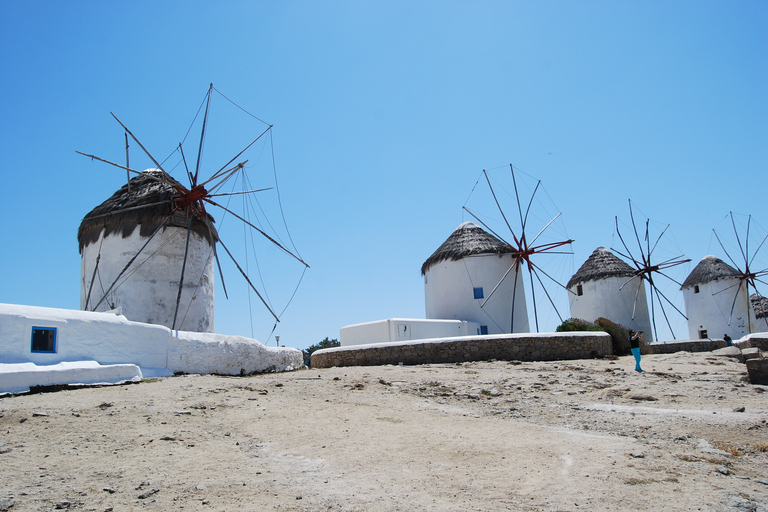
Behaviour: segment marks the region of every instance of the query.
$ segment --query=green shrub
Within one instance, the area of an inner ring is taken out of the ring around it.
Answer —
[[[594,321],[599,326],[612,337],[613,354],[618,356],[631,354],[628,336],[628,329],[623,326],[608,319],[601,317]]]
[[[591,322],[576,318],[569,318],[564,321],[556,328],[556,332],[588,331],[603,331],[604,329],[598,326]]]

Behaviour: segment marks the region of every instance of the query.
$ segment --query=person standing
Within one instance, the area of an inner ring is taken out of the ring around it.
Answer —
[[[635,359],[636,364],[635,371],[643,373],[643,371],[640,365],[641,360],[640,347],[640,341],[642,341],[642,331],[636,332],[630,329],[629,332],[629,341],[632,353]]]

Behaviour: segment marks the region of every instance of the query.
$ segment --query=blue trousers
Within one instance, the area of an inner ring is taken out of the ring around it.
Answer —
[[[638,371],[642,371],[640,364],[641,359],[640,348],[631,348],[631,351],[635,359],[636,363],[635,370]]]

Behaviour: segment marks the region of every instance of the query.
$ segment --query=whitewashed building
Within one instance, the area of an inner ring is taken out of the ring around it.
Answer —
[[[735,340],[758,330],[754,312],[745,285],[740,279],[740,272],[713,255],[708,255],[694,268],[682,285],[690,339],[721,339],[726,333]]]
[[[572,277],[567,284],[571,317],[585,320],[590,322],[602,317],[612,321],[632,330],[644,332],[644,342],[651,343],[653,338],[644,282],[634,269],[604,247],[598,247]]]
[[[78,230],[78,238],[81,256],[81,309],[88,311],[107,311],[120,308],[125,316],[133,321],[173,327],[182,268],[187,253],[183,284],[175,328],[183,331],[214,332],[214,245],[218,238],[210,215],[204,220],[193,215],[189,220],[183,208],[175,212],[178,182],[161,170],[149,169],[132,179],[108,199],[85,216]],[[188,249],[187,242],[188,225],[190,234]]]
[[[172,330],[164,326],[130,321],[118,311],[106,312],[93,312],[8,304],[0,304],[0,393],[26,391],[30,385],[111,383],[151,376],[171,375],[175,373],[207,373],[235,375],[298,369],[303,367],[302,352],[294,348],[267,347],[256,340],[239,336]]]
[[[446,319],[473,322],[480,325],[481,334],[524,333],[530,332],[523,280],[522,267],[514,268],[514,253],[510,246],[471,222],[464,222],[448,238],[424,263],[421,270],[424,277],[426,314],[427,319]]]

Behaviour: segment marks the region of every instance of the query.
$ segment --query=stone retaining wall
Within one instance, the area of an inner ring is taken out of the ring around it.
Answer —
[[[409,365],[436,363],[451,363],[494,359],[505,360],[538,361],[601,358],[612,353],[611,337],[605,332],[569,332],[565,333],[511,334],[447,338],[329,348],[316,351],[311,355],[311,367],[317,368],[395,364],[403,363]]]
[[[706,352],[726,347],[727,343],[722,340],[688,340],[685,341],[661,343],[657,343],[642,345],[641,350],[641,354],[668,354],[682,351],[693,352]]]

